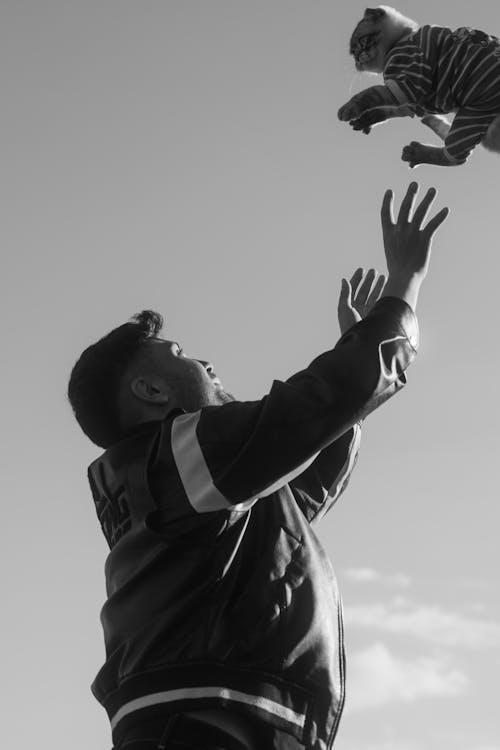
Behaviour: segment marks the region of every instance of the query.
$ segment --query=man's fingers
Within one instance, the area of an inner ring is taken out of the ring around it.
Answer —
[[[379,275],[367,300],[367,306],[371,308],[378,300],[385,286],[386,280],[385,275]]]
[[[341,289],[339,297],[338,305],[338,309],[347,309],[352,307],[352,291],[351,286],[348,280],[342,277],[341,285]]]
[[[351,277],[350,282],[350,286],[353,296],[357,294],[358,287],[363,278],[364,274],[364,268],[358,268]]]
[[[449,207],[444,207],[438,214],[430,220],[426,226],[423,231],[424,231],[428,238],[432,238],[432,237],[441,224],[445,221],[449,213]]]
[[[359,300],[363,305],[366,304],[366,301],[369,296],[372,286],[374,280],[376,275],[376,271],[372,268],[368,270],[361,284],[357,290],[355,294],[356,300]]]
[[[430,187],[427,192],[415,210],[412,222],[419,228],[421,227],[426,217],[431,206],[433,201],[437,194],[436,188]]]
[[[385,193],[383,199],[381,210],[381,217],[383,233],[389,230],[394,226],[393,211],[393,204],[394,194],[392,190],[388,189]]]
[[[419,187],[418,183],[414,182],[411,182],[407,190],[406,194],[401,203],[400,210],[398,215],[397,224],[405,223],[408,222],[409,216],[413,206],[413,203]]]

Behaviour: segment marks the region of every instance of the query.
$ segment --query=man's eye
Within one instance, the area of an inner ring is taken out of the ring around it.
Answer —
[[[184,354],[184,350],[182,348],[178,348],[177,353],[178,356],[183,356]]]

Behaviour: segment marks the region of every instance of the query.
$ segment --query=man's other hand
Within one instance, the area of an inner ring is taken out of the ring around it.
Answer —
[[[380,297],[385,286],[385,277],[372,268],[365,273],[362,268],[358,268],[349,280],[342,278],[341,290],[338,305],[338,318],[342,336],[350,328],[364,318]]]

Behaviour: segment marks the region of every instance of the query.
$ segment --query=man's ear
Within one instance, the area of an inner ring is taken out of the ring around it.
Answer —
[[[169,392],[162,378],[152,375],[146,376],[136,376],[130,383],[130,389],[135,396],[142,401],[150,404],[163,405],[169,403]]]

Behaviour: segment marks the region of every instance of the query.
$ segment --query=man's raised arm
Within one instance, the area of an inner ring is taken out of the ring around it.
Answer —
[[[411,216],[418,186],[412,182],[403,201],[396,222],[392,217],[393,192],[387,190],[382,207],[382,225],[389,278],[381,297],[364,319],[348,328],[335,347],[314,359],[309,366],[283,382],[275,380],[269,394],[259,401],[231,403],[176,417],[172,423],[171,448],[184,483],[193,487],[192,503],[200,513],[265,497],[302,474],[316,459],[323,450],[343,435],[381,403],[403,387],[405,380],[404,372],[416,355],[418,343],[418,329],[415,313],[420,288],[428,269],[433,235],[448,213],[444,208],[425,227],[421,227],[437,192],[431,187]],[[198,492],[195,480],[203,475],[209,478],[210,487]]]

